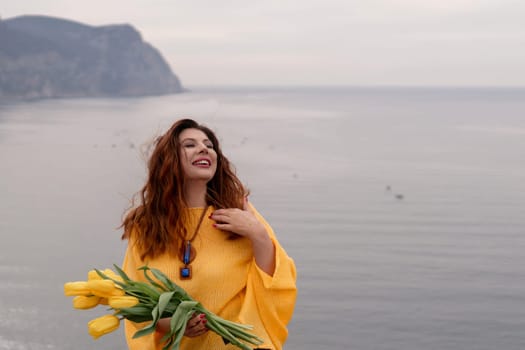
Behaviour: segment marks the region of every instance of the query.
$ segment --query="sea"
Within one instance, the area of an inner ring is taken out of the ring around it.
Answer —
[[[64,282],[86,279],[87,270],[121,264],[126,244],[120,238],[121,217],[145,181],[147,152],[154,139],[178,119],[188,116],[211,127],[219,136],[224,152],[235,166],[237,174],[251,191],[250,200],[271,224],[279,240],[297,265],[298,296],[285,350],[324,349],[383,350],[525,350],[525,88],[367,87],[193,87],[186,93],[155,97],[58,99],[0,102],[0,350],[89,349],[126,350],[122,329],[94,341],[87,332],[87,321],[106,313],[106,309],[75,310],[63,291]]]

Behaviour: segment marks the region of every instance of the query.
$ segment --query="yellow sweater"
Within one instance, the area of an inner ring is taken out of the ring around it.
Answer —
[[[255,326],[253,332],[266,341],[258,347],[277,350],[281,350],[288,334],[287,325],[292,316],[296,299],[296,272],[294,263],[278,242],[273,231],[263,217],[254,210],[258,219],[264,224],[275,246],[276,264],[273,276],[268,275],[257,266],[252,251],[251,243],[246,237],[228,241],[228,234],[213,227],[214,220],[207,218],[214,209],[210,207],[206,213],[198,234],[192,244],[196,250],[195,260],[191,263],[192,275],[191,280],[180,280],[179,270],[183,265],[181,261],[166,254],[149,261],[142,261],[133,241],[129,242],[123,264],[123,268],[130,278],[145,281],[142,272],[136,269],[147,264],[151,267],[159,269],[184,289],[207,309],[226,319]],[[194,338],[183,337],[180,350],[204,350],[237,349],[234,345],[224,345],[222,338],[213,332],[209,331],[203,335]],[[126,321],[125,328],[129,350],[159,350],[163,347],[156,343],[154,335],[132,339],[133,334],[145,325]],[[189,213],[188,232],[193,232],[204,208],[190,208]]]

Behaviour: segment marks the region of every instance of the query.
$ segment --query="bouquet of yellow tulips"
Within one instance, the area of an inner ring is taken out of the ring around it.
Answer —
[[[146,266],[141,268],[145,277],[149,283],[131,280],[123,270],[114,264],[117,274],[109,269],[101,271],[96,269],[89,271],[87,281],[69,282],[64,284],[64,292],[66,296],[74,296],[73,307],[77,309],[88,309],[101,305],[106,305],[113,314],[108,314],[90,321],[88,327],[89,334],[95,339],[114,331],[119,328],[121,319],[126,319],[136,323],[151,321],[148,325],[136,332],[133,337],[137,338],[154,332],[158,321],[162,318],[170,317],[170,331],[160,340],[164,345],[163,350],[174,350],[178,349],[188,321],[194,313],[204,313],[207,320],[207,327],[222,337],[225,343],[230,343],[244,350],[252,350],[248,344],[259,345],[263,342],[260,338],[249,332],[253,327],[224,319],[205,309],[200,303],[193,299],[181,288],[160,271]]]

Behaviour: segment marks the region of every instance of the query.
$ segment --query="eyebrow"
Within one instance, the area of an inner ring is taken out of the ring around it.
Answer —
[[[192,141],[197,142],[197,139],[193,138],[186,138],[182,140],[181,139],[181,143],[182,143],[186,141]],[[207,138],[206,138],[201,141],[205,142],[207,141],[211,142],[212,141]]]

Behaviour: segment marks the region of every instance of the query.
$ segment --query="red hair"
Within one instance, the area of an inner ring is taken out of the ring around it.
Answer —
[[[130,209],[125,216],[121,227],[125,228],[122,239],[130,238],[133,234],[142,259],[156,257],[166,252],[174,254],[179,251],[170,247],[180,247],[186,236],[186,230],[185,226],[187,205],[183,194],[184,180],[179,154],[180,147],[179,136],[183,130],[191,128],[201,130],[212,143],[217,155],[217,168],[213,177],[207,184],[206,203],[217,208],[243,208],[243,203],[246,191],[243,185],[236,175],[232,165],[222,152],[217,138],[211,129],[191,119],[183,119],[174,123],[170,129],[163,135],[155,140],[154,149],[148,162],[148,178],[141,191],[134,196]],[[140,201],[139,205],[135,207],[135,201],[138,196]]]

